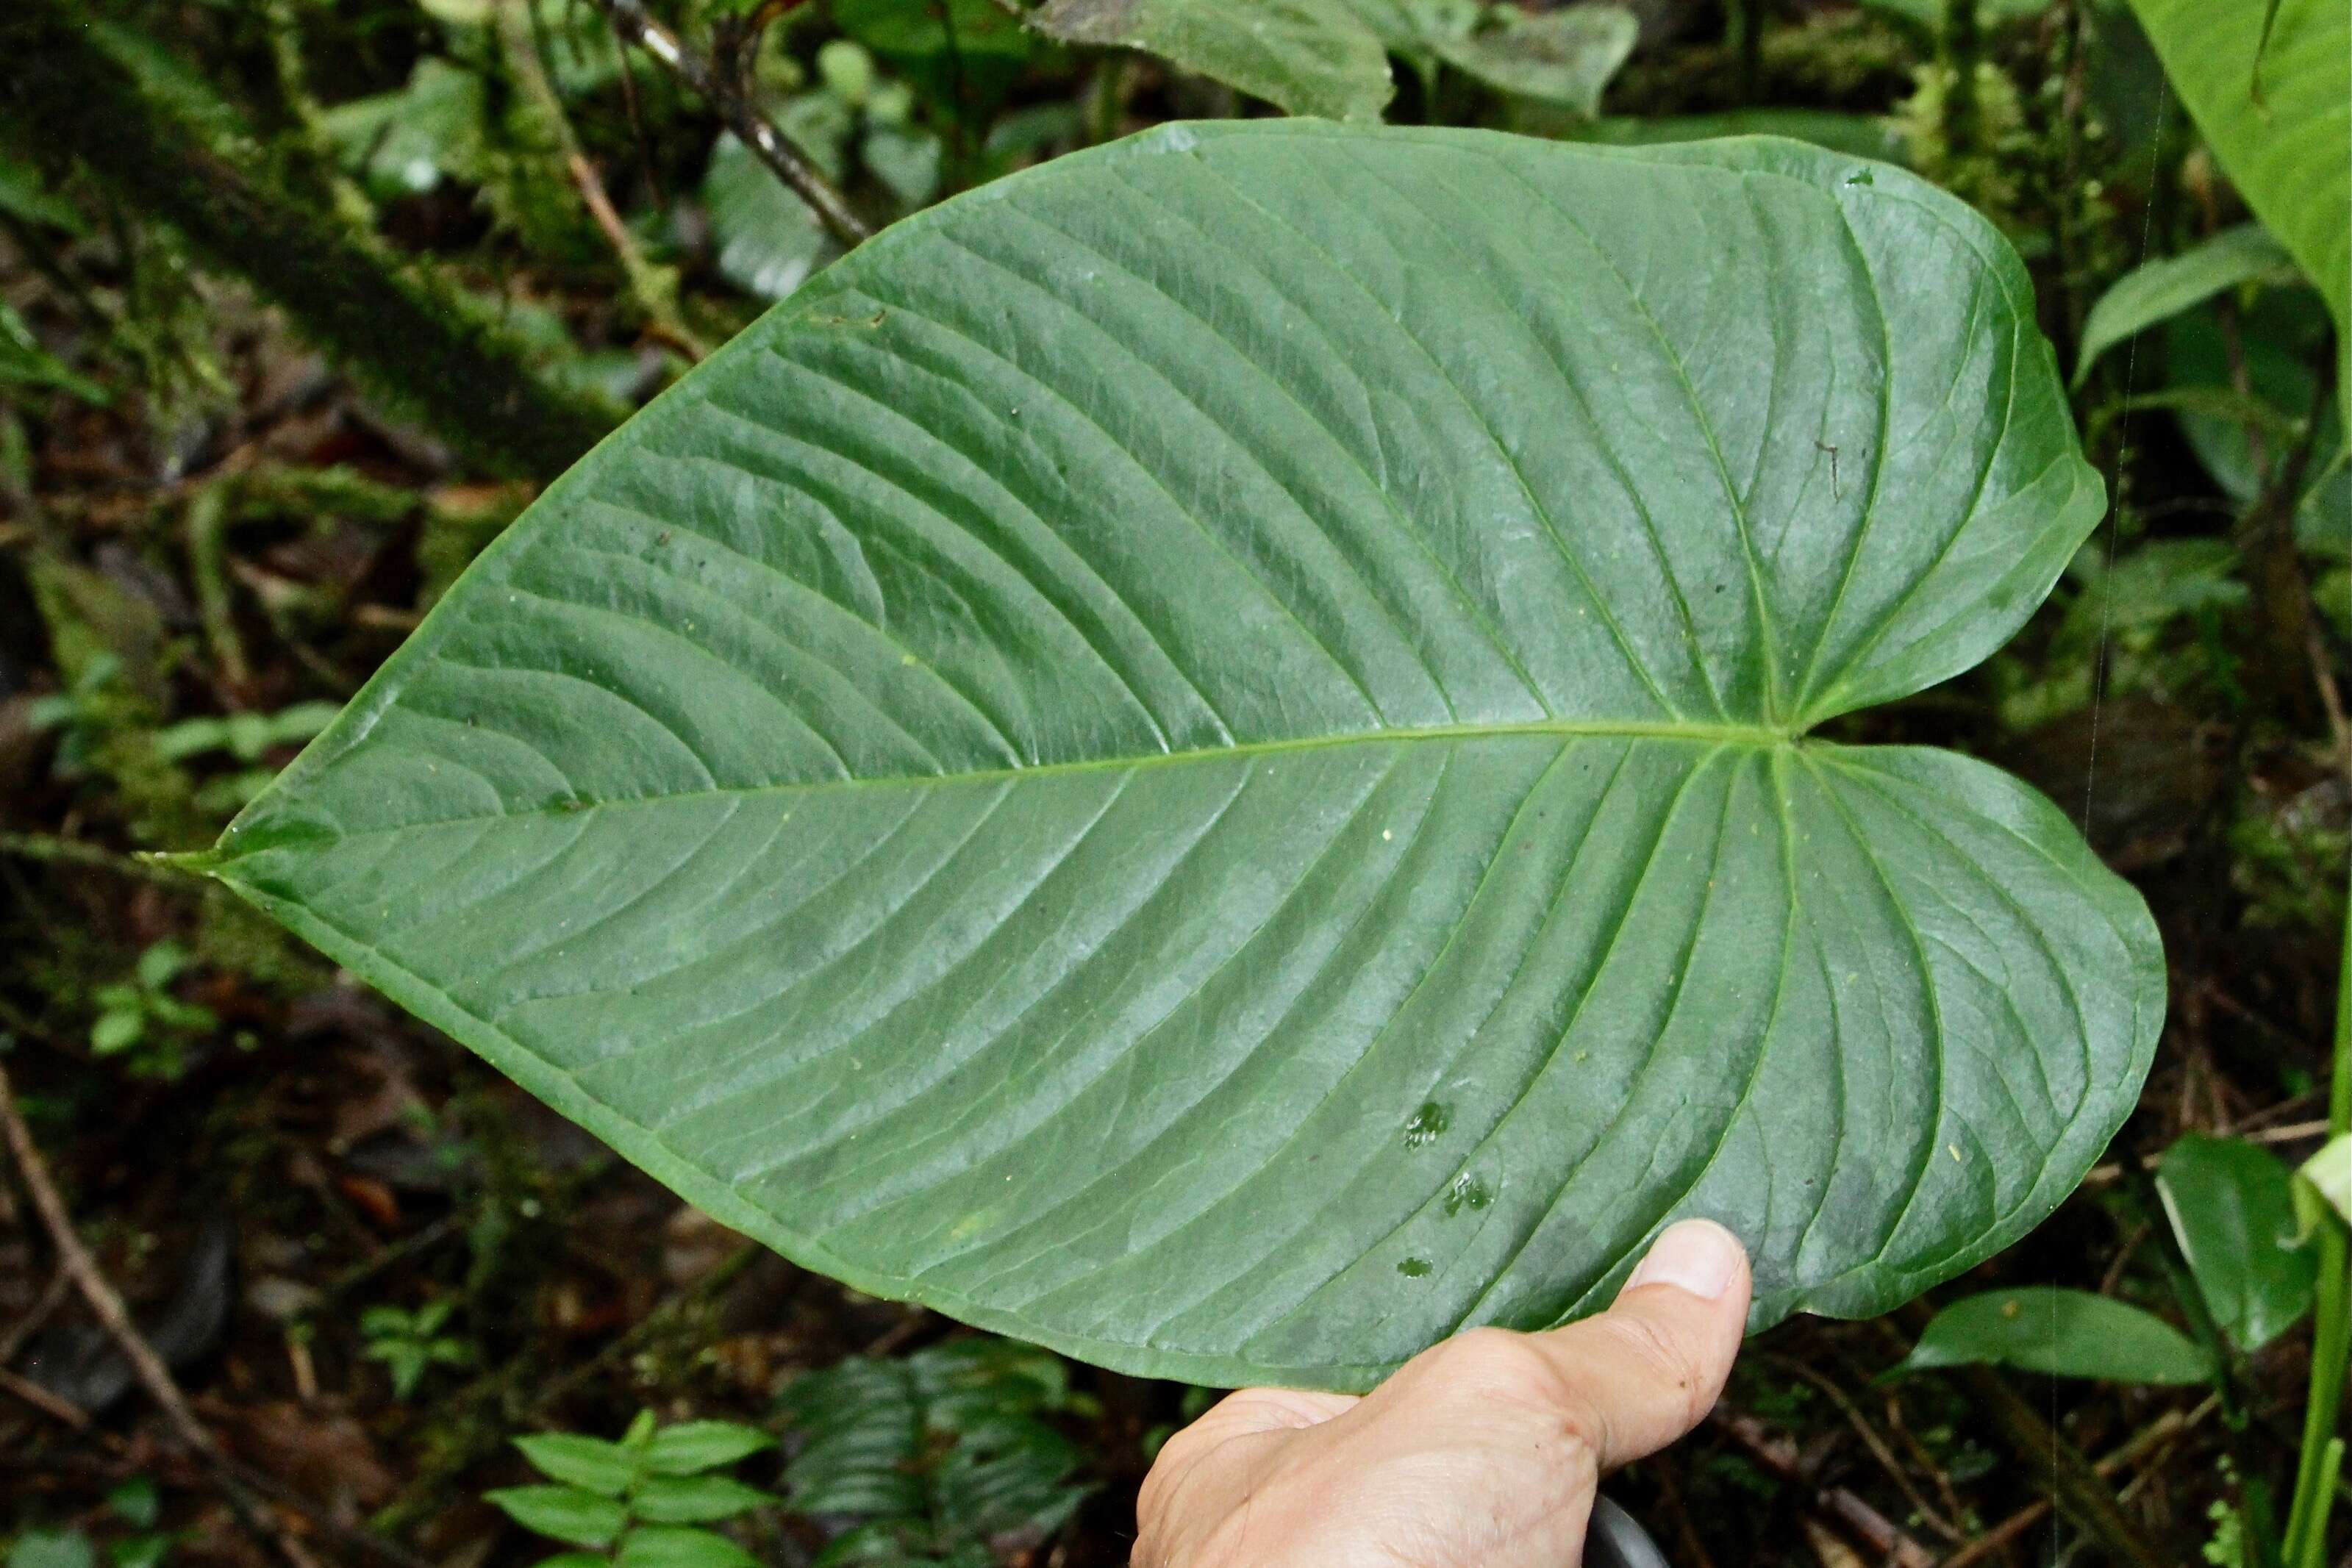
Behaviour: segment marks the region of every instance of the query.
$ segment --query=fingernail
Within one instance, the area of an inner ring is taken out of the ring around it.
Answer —
[[[1663,1232],[1626,1282],[1625,1289],[1665,1283],[1706,1300],[1721,1297],[1745,1261],[1744,1249],[1731,1232],[1711,1220],[1693,1219],[1676,1223]]]

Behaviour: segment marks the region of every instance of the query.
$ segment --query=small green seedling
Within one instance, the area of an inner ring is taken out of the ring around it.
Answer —
[[[696,1421],[657,1427],[651,1411],[642,1412],[617,1442],[564,1432],[516,1438],[528,1461],[552,1483],[506,1489],[487,1493],[487,1499],[529,1530],[584,1549],[544,1559],[537,1568],[583,1568],[612,1563],[623,1568],[757,1568],[756,1560],[728,1537],[705,1528],[779,1500],[773,1495],[719,1473],[750,1455],[773,1446],[773,1438],[755,1428],[720,1421]]]
[[[464,1338],[441,1333],[455,1307],[454,1299],[443,1298],[411,1312],[390,1305],[370,1308],[362,1317],[360,1328],[368,1341],[363,1354],[386,1364],[396,1399],[406,1400],[428,1371],[436,1365],[455,1367],[471,1364],[476,1358],[475,1347]]]
[[[208,1009],[179,999],[171,992],[173,984],[193,961],[192,954],[179,942],[166,938],[147,947],[137,961],[131,980],[99,987],[93,997],[99,1009],[89,1036],[92,1051],[101,1057],[124,1056],[134,1074],[174,1079],[184,1068],[186,1045],[219,1028],[219,1018]]]

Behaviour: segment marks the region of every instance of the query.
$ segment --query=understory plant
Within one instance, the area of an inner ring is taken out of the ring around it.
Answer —
[[[528,1530],[581,1548],[541,1560],[538,1568],[589,1568],[590,1564],[614,1563],[624,1568],[756,1568],[756,1560],[732,1539],[709,1528],[778,1500],[724,1473],[745,1458],[773,1445],[758,1428],[707,1419],[663,1426],[647,1410],[639,1414],[617,1442],[562,1431],[516,1438],[516,1446],[548,1482],[492,1491],[486,1498]]]

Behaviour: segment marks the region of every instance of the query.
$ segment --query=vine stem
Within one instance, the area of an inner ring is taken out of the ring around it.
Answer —
[[[2319,1228],[2319,1266],[2309,1387],[2302,1440],[2283,1554],[2286,1568],[2325,1568],[2328,1517],[2346,1448],[2337,1429],[2348,1368],[2352,1368],[2352,1250],[2344,1224],[2324,1216]],[[2347,909],[2343,962],[2340,971],[2329,1096],[2328,1133],[2331,1140],[2352,1131],[2352,909]]]
[[[75,0],[6,0],[0,4],[0,98],[12,139],[31,138],[41,153],[73,154],[140,215],[164,220],[222,269],[238,275],[286,310],[299,331],[402,413],[418,420],[496,472],[540,479],[564,470],[619,423],[625,413],[614,401],[568,390],[539,373],[524,346],[496,321],[489,307],[344,221],[328,197],[289,190],[267,160],[241,156],[167,95],[152,92],[117,57]]]

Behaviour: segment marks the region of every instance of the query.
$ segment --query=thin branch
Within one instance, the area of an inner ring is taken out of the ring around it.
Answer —
[[[54,1273],[39,1297],[23,1317],[0,1337],[0,1367],[13,1361],[17,1353],[48,1321],[62,1304],[73,1288],[70,1275],[60,1270]]]
[[[1913,1507],[1919,1518],[1949,1542],[1961,1542],[1966,1535],[1920,1493],[1905,1468],[1854,1403],[1834,1381],[1794,1356],[1771,1356],[1772,1364],[1805,1381],[1827,1396],[1840,1410],[1866,1449]]]
[[[79,1430],[87,1429],[91,1417],[81,1407],[5,1367],[0,1367],[0,1389],[59,1421]]]
[[[639,47],[709,104],[738,139],[815,214],[821,223],[845,248],[852,248],[872,235],[873,229],[857,215],[836,186],[807,161],[752,101],[740,73],[725,69],[691,49],[647,11],[641,0],[593,0],[620,37]]]
[[[2100,1477],[2109,1479],[2148,1456],[2165,1452],[2221,1406],[2220,1396],[2209,1395],[2196,1408],[2185,1415],[2177,1409],[2168,1410],[2110,1454],[2099,1459],[2093,1468]],[[2047,1498],[2032,1502],[1952,1552],[1937,1568],[1967,1568],[2014,1541],[2047,1515],[2052,1506]]]
[[[1709,1425],[1725,1435],[1753,1461],[1778,1479],[1801,1490],[1811,1511],[1870,1550],[1874,1561],[1892,1568],[1931,1568],[1937,1559],[1913,1537],[1845,1487],[1822,1487],[1804,1466],[1794,1441],[1755,1417],[1721,1404],[1709,1415]]]

